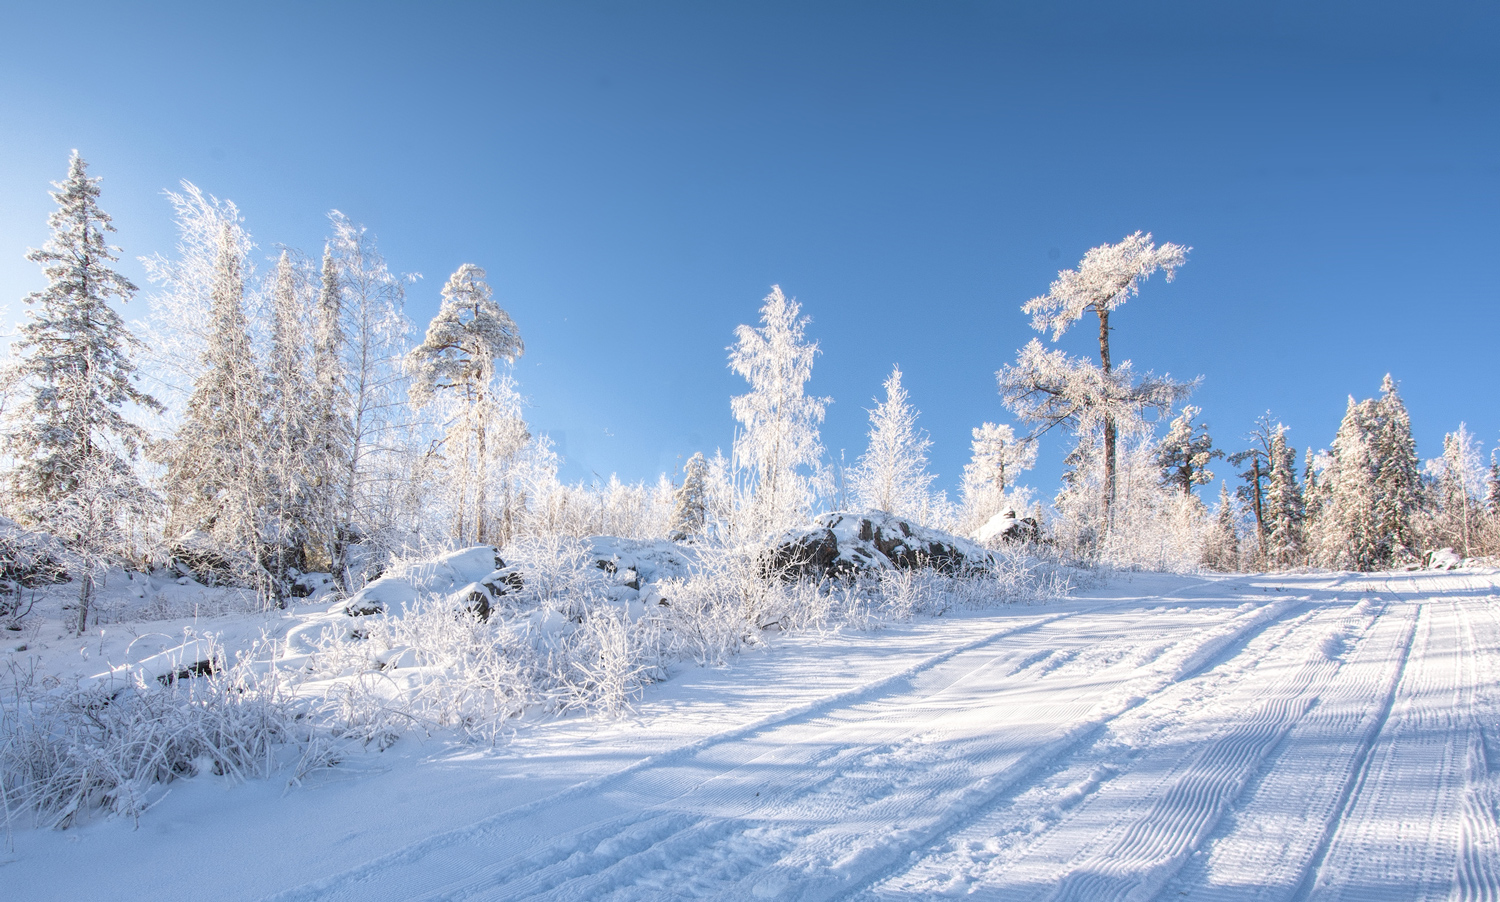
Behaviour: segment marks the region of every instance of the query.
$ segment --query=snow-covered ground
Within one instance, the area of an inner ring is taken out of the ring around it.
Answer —
[[[1493,899],[1500,897],[1500,834],[1496,814],[1500,740],[1500,573],[1460,572],[1215,578],[1137,575],[1067,600],[915,620],[881,629],[786,636],[721,668],[690,669],[648,689],[627,718],[537,717],[493,749],[408,735],[386,751],[356,755],[291,787],[276,778],[233,783],[206,774],[179,781],[141,819],[96,819],[68,830],[18,830],[7,839],[0,879],[5,899],[671,899],[884,899],[952,896],[1012,900]]]

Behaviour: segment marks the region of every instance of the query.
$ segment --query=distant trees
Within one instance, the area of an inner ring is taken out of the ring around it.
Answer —
[[[63,538],[80,559],[77,632],[86,629],[93,590],[104,561],[123,550],[122,520],[143,513],[153,499],[138,478],[132,464],[146,433],[123,414],[127,404],[158,410],[161,404],[136,386],[132,354],[140,345],[109,301],[127,302],[137,287],[110,266],[118,259],[105,236],[115,230],[110,217],[98,207],[99,179],[87,176],[87,163],[74,150],[66,179],[51,193],[59,208],[48,217],[52,235],[41,249],[28,251],[27,259],[42,266],[48,287],[25,297],[29,315],[14,346],[16,356],[5,374],[6,384],[19,399],[5,423],[5,440],[16,465],[9,475],[11,508],[23,519]]]
[[[1355,402],[1351,396],[1333,445],[1329,463],[1320,480],[1320,505],[1315,525],[1317,562],[1324,566],[1346,569],[1371,570],[1416,560],[1418,551],[1413,521],[1420,504],[1420,482],[1409,418],[1390,375],[1383,380],[1381,398]]]
[[[929,488],[934,477],[927,470],[927,453],[932,441],[915,425],[918,413],[910,404],[901,382],[902,373],[897,366],[885,382],[886,397],[870,413],[869,447],[848,477],[860,508],[883,511],[897,516],[920,520],[924,518],[930,503]]]
[[[797,301],[787,299],[776,285],[761,306],[759,328],[741,324],[736,330],[736,343],[729,348],[730,369],[748,381],[751,391],[731,398],[731,410],[740,427],[734,443],[733,467],[742,497],[733,530],[739,538],[754,539],[804,520],[814,499],[810,470],[818,464],[823,451],[818,432],[830,399],[806,395],[805,388],[819,347],[804,336],[808,318],[800,316]]]

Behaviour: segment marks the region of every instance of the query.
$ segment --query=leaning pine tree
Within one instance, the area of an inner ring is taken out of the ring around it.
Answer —
[[[114,230],[110,217],[97,207],[98,179],[87,176],[85,161],[74,151],[67,178],[52,195],[59,208],[48,217],[52,236],[42,249],[29,251],[27,258],[43,267],[49,286],[24,298],[31,308],[15,345],[16,359],[7,377],[20,397],[7,422],[6,447],[17,463],[11,474],[11,503],[18,516],[65,539],[83,564],[76,627],[80,633],[86,628],[94,586],[108,557],[119,552],[123,543],[122,519],[141,512],[152,499],[137,479],[132,462],[145,435],[140,427],[126,419],[122,411],[128,403],[159,410],[158,402],[134,386],[131,354],[138,344],[109,300],[128,301],[138,289],[109,265],[117,259],[104,236]]]

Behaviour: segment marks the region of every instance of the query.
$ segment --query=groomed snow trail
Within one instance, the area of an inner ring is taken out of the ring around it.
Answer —
[[[480,759],[486,778],[457,758],[405,774],[474,797],[469,816],[438,828],[436,818],[363,855],[341,838],[361,836],[344,811],[349,793],[293,792],[287,802],[322,826],[296,878],[256,875],[258,890],[213,885],[162,844],[157,871],[177,881],[139,887],[152,896],[190,886],[220,899],[254,898],[282,885],[274,900],[706,899],[885,900],[944,897],[1091,902],[1114,900],[1500,900],[1500,572],[1326,574],[1207,579],[1144,575],[1063,604],[977,614],[774,650],[725,670],[700,672],[651,688],[636,717],[619,722],[541,722],[507,749]],[[0,878],[29,898],[53,898],[44,863],[63,861],[61,836],[56,855],[0,864]],[[130,848],[132,834],[102,825],[84,835],[94,855]],[[221,845],[256,855],[255,835],[217,827]],[[183,818],[170,799],[152,817]],[[566,769],[574,761],[604,762],[581,772]],[[775,684],[795,697],[753,689]]]
[[[278,897],[284,899],[416,899],[904,898],[956,895],[998,899],[1094,900],[1170,898],[1492,898],[1497,851],[1483,685],[1497,642],[1491,578],[1422,575],[1409,578],[1313,577],[1199,584],[1172,595],[1108,602],[1007,627],[923,661],[896,675],[692,744]]]

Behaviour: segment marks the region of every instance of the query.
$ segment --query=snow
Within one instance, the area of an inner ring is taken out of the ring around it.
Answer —
[[[140,819],[98,818],[66,831],[13,828],[0,863],[7,898],[417,899],[922,898],[1138,900],[1495,898],[1500,892],[1500,782],[1500,718],[1500,571],[1470,569],[1389,574],[1311,573],[1239,578],[1134,574],[1068,599],[816,634],[785,634],[719,668],[690,668],[648,688],[632,714],[618,719],[529,715],[495,747],[411,733],[383,752],[367,750],[290,786],[277,777],[233,783],[206,773],[177,781]],[[323,613],[242,615],[192,623],[198,638],[251,635]],[[638,548],[613,547],[623,571],[666,566]],[[466,585],[486,562],[448,562],[450,584]],[[168,641],[139,639],[130,659],[145,667]],[[44,642],[49,667],[79,652]],[[88,653],[118,640],[97,637],[73,642]],[[191,622],[151,625],[164,637]],[[99,652],[74,669],[98,671]],[[538,608],[539,629],[560,615]]]

